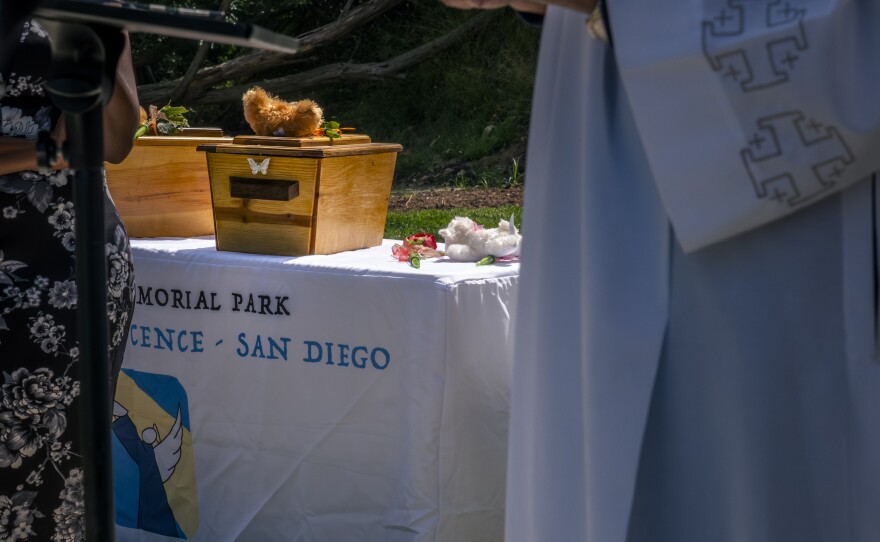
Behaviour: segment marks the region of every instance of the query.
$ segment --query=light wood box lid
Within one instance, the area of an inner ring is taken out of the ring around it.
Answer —
[[[343,134],[341,138],[331,139],[326,137],[312,136],[296,138],[288,137],[256,136],[236,136],[231,143],[219,144],[206,143],[198,146],[197,150],[211,153],[293,157],[300,158],[324,158],[400,152],[402,148],[401,144],[385,143],[372,143],[369,136],[354,134]]]
[[[371,138],[364,134],[341,134],[341,137],[335,138],[331,138],[324,136],[287,137],[244,135],[236,136],[233,141],[234,144],[243,145],[263,145],[301,148],[308,147],[349,145],[354,144],[364,144],[371,143]]]

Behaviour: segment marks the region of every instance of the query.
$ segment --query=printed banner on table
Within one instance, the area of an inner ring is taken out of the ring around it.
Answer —
[[[132,241],[136,276],[136,306],[130,329],[114,427],[119,438],[117,475],[119,539],[128,542],[153,542],[178,538],[215,542],[230,540],[356,540],[360,542],[480,540],[497,538],[502,526],[508,363],[507,337],[515,269],[452,263],[414,269],[393,259],[389,248],[315,258],[282,259],[204,249],[197,240]],[[171,472],[163,468],[160,447],[177,448],[175,424],[179,424],[181,460]],[[449,468],[459,474],[445,478],[438,473]],[[461,277],[477,279],[465,287]]]
[[[116,508],[116,520],[119,525],[182,539],[190,539],[198,529],[199,517],[188,403],[186,392],[176,377],[124,369],[120,374],[113,414],[113,455]]]

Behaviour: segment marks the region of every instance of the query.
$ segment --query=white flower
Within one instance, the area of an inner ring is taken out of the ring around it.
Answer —
[[[27,289],[25,293],[26,293],[29,307],[35,307],[39,306],[40,302],[40,291],[36,287],[32,287]]]
[[[4,314],[11,312],[12,309],[18,309],[22,307],[23,303],[23,297],[19,288],[10,286],[4,289],[3,292],[7,299],[14,299],[12,308],[7,307],[4,311]]]
[[[66,185],[68,181],[68,174],[67,170],[59,170],[49,175],[48,179],[51,185],[57,187],[62,187]]]
[[[2,110],[2,135],[17,137],[23,137],[29,139],[36,139],[40,128],[33,118],[22,115],[22,109],[3,106],[0,110]]]
[[[62,282],[56,281],[49,293],[49,302],[54,308],[65,309],[71,308],[77,304],[77,293],[75,281],[68,280]]]
[[[41,275],[37,275],[34,281],[34,285],[38,288],[43,289],[49,287],[49,279],[46,277]]]
[[[41,38],[45,38],[48,37],[48,34],[36,20],[31,20],[26,24],[25,28],[29,30],[31,33],[35,34]]]
[[[58,339],[50,338],[45,338],[40,341],[40,346],[44,353],[55,353],[58,351],[59,343]]]
[[[120,252],[114,245],[106,244],[106,252],[109,256],[108,267],[108,287],[110,295],[117,298],[121,297],[124,290],[128,285],[131,274],[131,266],[126,252]]]
[[[3,214],[4,218],[9,219],[15,218],[18,214],[18,210],[12,206],[8,206],[3,208]]]
[[[62,235],[61,242],[65,249],[71,252],[75,251],[75,232],[67,232]]]
[[[52,538],[53,541],[82,541],[85,529],[84,519],[83,483],[81,469],[73,469],[70,473],[70,477],[65,480],[65,488],[59,495],[61,502],[60,506],[53,511],[53,517],[56,523],[55,532]]]
[[[125,339],[125,335],[127,331],[127,326],[121,325],[116,326],[111,340],[111,346],[107,349],[112,350],[112,348],[117,346]]]
[[[66,333],[64,325],[54,325],[49,329],[48,337],[54,339],[59,340],[63,340]]]
[[[42,485],[43,480],[41,475],[44,468],[40,467],[30,473],[26,479],[26,484],[37,486]]]
[[[55,325],[53,316],[50,314],[44,315],[40,312],[37,317],[30,318],[30,329],[33,341],[39,344],[42,350],[47,353],[57,353],[60,343],[64,340],[66,333],[65,325]]]
[[[55,211],[48,219],[49,224],[53,225],[57,231],[65,231],[73,229],[74,213],[74,206],[72,202],[59,201],[55,206]]]
[[[68,459],[71,457],[71,442],[67,442],[62,446],[60,442],[56,440],[52,443],[50,451],[51,460],[56,463],[58,463]]]
[[[30,319],[30,333],[36,338],[42,338],[48,336],[52,328],[55,327],[54,318],[51,314],[45,314],[39,313],[38,316]]]
[[[19,287],[9,286],[3,290],[4,295],[5,295],[10,298],[13,297],[17,297],[21,295],[21,291]]]

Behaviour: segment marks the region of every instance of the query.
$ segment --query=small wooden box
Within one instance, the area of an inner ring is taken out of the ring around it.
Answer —
[[[108,187],[130,237],[188,237],[214,234],[214,227],[208,170],[204,154],[197,151],[197,145],[231,143],[232,137],[223,137],[220,129],[189,129],[179,136],[142,136],[135,140],[133,150],[121,164],[106,164]]]
[[[369,137],[361,135],[344,135],[339,140],[322,137],[295,138],[248,136],[236,137],[231,145],[201,145],[197,149],[206,151],[210,177],[217,245],[218,250],[277,255],[329,254],[380,245],[382,241],[390,191],[397,154],[402,148],[399,144],[371,143]]]

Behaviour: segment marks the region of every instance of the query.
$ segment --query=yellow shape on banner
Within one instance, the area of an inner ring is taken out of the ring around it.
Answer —
[[[174,469],[173,473],[164,484],[169,505],[179,526],[183,531],[187,538],[192,538],[199,526],[199,516],[192,437],[188,428],[182,427],[182,442],[179,461]],[[128,414],[141,436],[145,429],[154,428],[158,434],[158,440],[164,440],[168,436],[177,419],[165,410],[149,395],[143,391],[131,377],[121,371],[119,377],[116,394],[116,401],[128,410]]]

